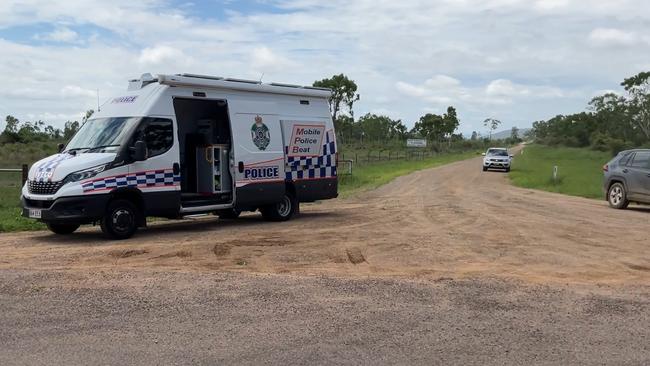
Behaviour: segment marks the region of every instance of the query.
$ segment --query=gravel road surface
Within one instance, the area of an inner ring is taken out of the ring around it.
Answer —
[[[0,234],[0,364],[408,364],[650,364],[650,241],[648,233],[649,210],[638,206],[626,211],[610,210],[604,202],[510,187],[505,173],[482,172],[478,158],[404,176],[381,188],[353,198],[303,206],[301,217],[286,223],[265,223],[254,213],[230,222],[211,218],[153,224],[129,241],[114,242],[103,239],[98,228],[86,228],[66,238],[43,232]]]

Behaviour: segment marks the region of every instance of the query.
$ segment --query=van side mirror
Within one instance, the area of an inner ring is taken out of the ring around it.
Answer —
[[[514,155],[509,155],[509,158],[512,158],[510,159],[514,158]]]
[[[65,146],[65,144],[61,143],[60,142],[57,146],[59,154],[60,153],[64,150]]]
[[[143,161],[147,159],[147,147],[145,142],[140,140],[138,140],[137,142],[136,140],[134,147],[132,148],[134,161]]]

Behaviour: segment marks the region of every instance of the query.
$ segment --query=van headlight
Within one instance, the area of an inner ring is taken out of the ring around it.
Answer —
[[[75,182],[91,178],[102,172],[106,169],[107,165],[103,165],[71,173],[63,179],[63,183]]]

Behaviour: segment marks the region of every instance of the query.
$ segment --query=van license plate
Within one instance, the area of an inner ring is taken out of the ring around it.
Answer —
[[[41,210],[39,209],[30,209],[29,212],[29,217],[32,218],[36,218],[40,219],[41,217]]]

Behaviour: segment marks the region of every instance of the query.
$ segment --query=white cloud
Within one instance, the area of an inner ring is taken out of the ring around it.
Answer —
[[[70,43],[74,42],[78,40],[78,33],[66,27],[60,27],[49,33],[43,34],[37,34],[34,38],[38,40],[45,40],[59,42],[65,42]]]
[[[640,41],[640,37],[636,33],[612,28],[595,28],[589,35],[589,39],[592,44],[603,46],[632,46],[636,44]]]
[[[251,59],[252,60],[251,65],[257,72],[264,73],[276,72],[287,68],[296,66],[297,65],[288,59],[277,54],[267,47],[259,47],[252,50]]]
[[[149,47],[142,50],[138,58],[138,62],[142,65],[147,66],[157,66],[167,62],[176,63],[186,63],[188,60],[181,50],[165,45],[159,45],[161,46]]]
[[[515,85],[512,81],[505,79],[497,79],[489,83],[486,88],[485,91],[488,96],[501,97],[510,97],[525,96],[531,93],[530,92],[529,89],[523,86]]]
[[[569,4],[569,0],[537,0],[534,5],[535,9],[545,11],[558,10],[566,8]]]
[[[650,16],[644,0],[437,0],[425,1],[359,0],[352,2],[344,0],[274,0],[265,2],[265,7],[245,13],[233,10],[231,4],[223,3],[225,18],[209,19],[210,14],[190,15],[191,6],[172,8],[167,0],[73,0],[45,2],[36,0],[5,0],[0,8],[0,26],[2,30],[46,24],[55,30],[38,36],[53,42],[24,43],[5,35],[0,40],[0,72],[4,75],[0,115],[52,116],[53,122],[62,123],[64,118],[96,105],[91,95],[98,88],[102,99],[125,89],[126,80],[146,72],[190,72],[256,79],[265,72],[264,80],[302,84],[343,72],[357,82],[362,99],[354,105],[357,117],[371,111],[386,111],[410,125],[426,110],[442,110],[452,103],[458,109],[464,130],[490,115],[517,124],[583,109],[594,90],[615,88],[623,78],[647,68],[650,52],[647,38]],[[271,13],[263,9],[278,5]]]
[[[61,89],[61,95],[64,97],[75,97],[96,98],[96,91],[89,90],[75,85],[67,85]]]

